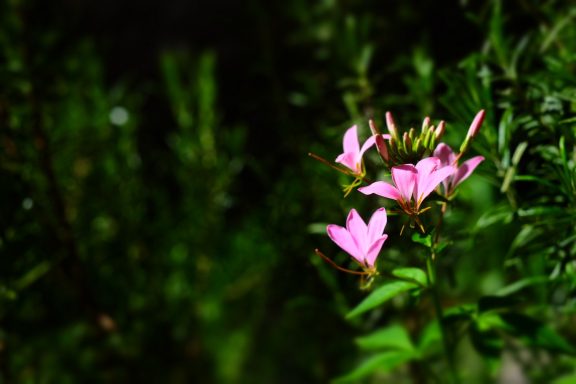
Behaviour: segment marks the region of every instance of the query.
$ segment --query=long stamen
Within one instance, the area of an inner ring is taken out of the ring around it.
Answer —
[[[337,269],[344,272],[352,274],[364,276],[369,275],[369,273],[365,272],[354,271],[352,270],[341,267],[335,263],[329,258],[322,253],[319,249],[315,249],[315,253],[322,258],[332,266]]]
[[[346,169],[334,165],[325,159],[313,153],[309,152],[308,155],[309,156],[334,169],[340,172],[350,176],[355,176],[355,175]]]
[[[420,214],[427,211],[433,207],[429,206],[423,209],[418,211],[417,214]]]

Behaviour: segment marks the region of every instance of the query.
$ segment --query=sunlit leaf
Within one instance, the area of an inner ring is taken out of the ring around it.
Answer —
[[[374,373],[386,373],[406,362],[409,361],[415,357],[414,352],[404,351],[388,351],[372,356],[361,363],[358,367],[348,374],[333,381],[335,383],[357,383],[359,379],[366,377]]]
[[[402,293],[418,287],[416,284],[404,281],[392,281],[381,286],[368,295],[361,303],[350,312],[348,313],[347,318],[352,318],[377,307],[383,304],[394,297]]]
[[[361,337],[356,338],[356,343],[360,348],[369,350],[372,349],[400,349],[409,351],[415,349],[406,330],[402,325],[394,324]]]
[[[418,232],[413,233],[413,234],[411,238],[413,242],[423,245],[426,247],[430,248],[432,245],[432,235],[430,234],[424,235]]]
[[[394,269],[391,273],[396,276],[404,279],[413,280],[424,286],[428,285],[427,284],[427,278],[426,274],[423,270],[418,268],[411,267],[409,268],[398,268]]]

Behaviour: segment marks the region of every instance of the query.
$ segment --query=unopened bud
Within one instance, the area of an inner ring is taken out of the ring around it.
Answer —
[[[372,133],[375,137],[375,141],[377,149],[382,159],[386,162],[388,162],[389,158],[388,150],[382,134],[380,132],[374,121],[371,118],[369,121],[369,125]]]
[[[485,110],[480,110],[476,115],[468,131],[466,138],[466,140],[470,139],[475,137],[479,131],[483,122],[485,115]]]
[[[428,144],[428,148],[433,151],[436,146],[436,144],[437,140],[435,135],[433,134],[430,135],[430,140]]]
[[[446,122],[442,121],[438,124],[438,126],[435,130],[434,135],[437,141],[438,140],[443,136],[443,135],[445,131],[445,123]]]
[[[434,135],[433,128],[434,127],[430,127],[423,136],[423,146],[426,148],[430,147],[429,146],[430,138]]]
[[[403,143],[406,153],[408,153],[411,151],[412,145],[412,141],[408,133],[406,132],[404,132],[403,137]]]
[[[427,117],[425,117],[422,124],[422,129],[421,127],[422,132],[425,132],[428,127],[430,123],[430,119],[427,115]]]
[[[412,140],[410,141],[414,141],[416,136],[416,132],[414,128],[410,128],[409,133],[408,132],[409,138]]]
[[[385,116],[386,118],[386,123],[388,131],[390,132],[391,136],[397,138],[398,136],[398,134],[394,120],[391,113],[390,112],[386,112]]]
[[[422,141],[421,137],[418,137],[414,143],[413,147],[412,148],[413,152],[418,153],[421,147]]]

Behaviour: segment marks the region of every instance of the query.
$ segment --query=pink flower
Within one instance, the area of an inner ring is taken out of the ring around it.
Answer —
[[[356,124],[346,131],[343,141],[343,148],[344,152],[337,157],[335,161],[343,165],[352,171],[354,175],[363,176],[365,172],[363,166],[362,157],[365,151],[371,147],[375,142],[374,136],[369,137],[360,149]]]
[[[394,185],[381,181],[370,184],[372,185],[357,189],[361,192],[367,195],[374,194],[397,201],[404,211],[410,215],[417,215],[420,211],[420,206],[425,198],[444,180],[455,172],[455,168],[451,166],[442,167],[441,160],[436,157],[430,157],[420,160],[415,166],[411,164],[406,164],[398,166],[392,168],[391,172]]]
[[[367,226],[355,209],[350,210],[346,223],[346,228],[337,225],[331,224],[327,226],[327,232],[329,237],[340,247],[354,258],[362,267],[367,272],[371,274],[375,274],[375,262],[384,243],[388,236],[383,232],[387,222],[387,216],[385,208],[380,208],[374,212]]]
[[[478,165],[484,160],[484,156],[477,156],[468,160],[458,167],[457,163],[458,159],[451,147],[441,142],[436,148],[433,155],[441,160],[441,166],[452,166],[456,167],[456,171],[451,176],[446,178],[442,183],[443,183],[444,192],[446,196],[452,195],[457,185],[461,183],[468,178]]]

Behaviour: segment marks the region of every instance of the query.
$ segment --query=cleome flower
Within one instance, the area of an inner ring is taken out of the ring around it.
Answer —
[[[477,166],[484,160],[484,156],[476,156],[466,161],[460,166],[458,166],[458,157],[454,152],[451,147],[441,142],[434,151],[434,156],[440,159],[442,166],[452,166],[456,168],[456,170],[453,174],[442,181],[442,183],[445,197],[450,197],[454,192],[456,187],[471,175]]]
[[[391,172],[394,185],[381,181],[376,182],[364,187],[357,189],[365,195],[375,194],[385,198],[396,200],[404,212],[410,216],[415,218],[421,212],[420,207],[424,199],[442,182],[456,171],[456,168],[452,166],[442,166],[441,160],[436,157],[429,157],[419,161],[416,165],[408,164],[392,167]]]
[[[360,178],[364,177],[365,173],[362,157],[365,152],[372,146],[375,144],[375,136],[370,136],[360,148],[357,131],[357,126],[355,125],[346,131],[343,140],[343,148],[344,152],[337,157],[335,161],[343,165],[350,170],[351,170],[353,175]]]
[[[383,233],[387,221],[387,214],[385,208],[379,208],[374,212],[369,221],[368,226],[366,224],[355,209],[351,210],[348,215],[345,228],[334,224],[327,225],[327,231],[328,235],[334,242],[351,256],[362,268],[364,272],[356,273],[371,277],[377,274],[375,263],[383,245],[389,235]],[[338,269],[344,270],[342,267]]]

